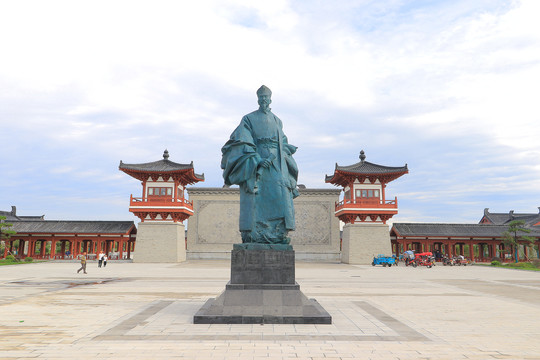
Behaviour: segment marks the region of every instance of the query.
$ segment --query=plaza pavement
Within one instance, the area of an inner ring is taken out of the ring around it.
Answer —
[[[339,264],[297,262],[296,277],[302,291],[310,298],[315,298],[333,317],[333,325],[192,325],[193,316],[208,298],[220,295],[229,279],[230,261],[190,261],[178,264],[141,264],[110,261],[106,268],[97,268],[96,262],[89,262],[87,274],[77,274],[78,263],[72,262],[52,262],[0,267],[0,359],[243,359],[488,359],[540,359],[540,273],[478,266],[418,268],[400,266],[388,268]]]

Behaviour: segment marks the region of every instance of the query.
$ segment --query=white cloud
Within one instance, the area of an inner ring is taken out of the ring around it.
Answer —
[[[225,3],[216,0],[200,2],[154,1],[121,1],[109,2],[35,1],[1,2],[0,7],[0,38],[5,56],[0,57],[0,122],[11,143],[3,149],[10,178],[0,198],[19,206],[31,177],[35,176],[40,192],[46,191],[48,182],[64,181],[72,195],[79,192],[81,197],[98,198],[109,180],[117,192],[122,192],[117,169],[118,160],[133,163],[158,160],[166,147],[177,162],[195,162],[196,171],[207,175],[207,186],[221,186],[220,149],[243,114],[256,108],[255,90],[263,83],[272,87],[275,113],[283,119],[290,142],[300,147],[297,157],[302,182],[310,186],[324,186],[324,174],[331,172],[336,161],[344,166],[358,161],[358,151],[364,148],[370,161],[396,167],[408,162],[412,173],[390,185],[390,192],[407,199],[409,217],[431,216],[437,203],[456,209],[460,200],[466,207],[496,198],[500,205],[511,204],[510,193],[529,200],[538,196],[540,172],[536,99],[540,84],[540,33],[536,21],[540,2],[469,1],[414,3],[400,1],[260,2],[237,0]],[[417,190],[427,185],[431,193]]]

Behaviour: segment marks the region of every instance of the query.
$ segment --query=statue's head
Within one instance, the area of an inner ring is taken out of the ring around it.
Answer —
[[[270,89],[264,85],[262,85],[257,91],[258,103],[260,107],[260,109],[266,112],[270,110],[269,106],[271,103],[271,95],[272,93]]]

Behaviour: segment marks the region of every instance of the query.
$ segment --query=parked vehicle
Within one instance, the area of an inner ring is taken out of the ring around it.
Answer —
[[[416,267],[417,266],[415,262],[415,254],[413,250],[408,250],[402,253],[404,254],[400,255],[402,256],[406,266],[413,265],[411,266]]]
[[[390,267],[394,264],[398,265],[397,264],[396,261],[395,256],[391,256],[391,257],[383,255],[384,254],[380,254],[373,258],[372,266],[379,265],[383,265],[383,267],[387,267],[386,266]]]
[[[449,258],[448,256],[444,256],[446,257],[443,257],[442,262],[444,266],[454,266],[455,264],[454,258]]]
[[[465,266],[469,264],[470,264],[469,260],[464,257],[463,255],[459,255],[452,258],[446,257],[446,255],[443,259],[443,265],[454,266]]]
[[[454,258],[454,260],[456,265],[461,266],[466,266],[469,262],[464,256],[460,255]]]
[[[415,262],[417,266],[426,266],[427,268],[431,268],[435,263],[433,255],[431,252],[425,252],[423,253],[419,253],[415,254]]]

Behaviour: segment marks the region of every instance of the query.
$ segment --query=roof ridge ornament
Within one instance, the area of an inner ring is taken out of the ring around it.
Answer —
[[[169,153],[167,149],[166,148],[163,154],[163,156],[164,160],[168,160],[169,156]]]
[[[364,162],[366,158],[364,150],[362,150],[360,151],[360,155],[359,157],[362,163],[364,163]]]

